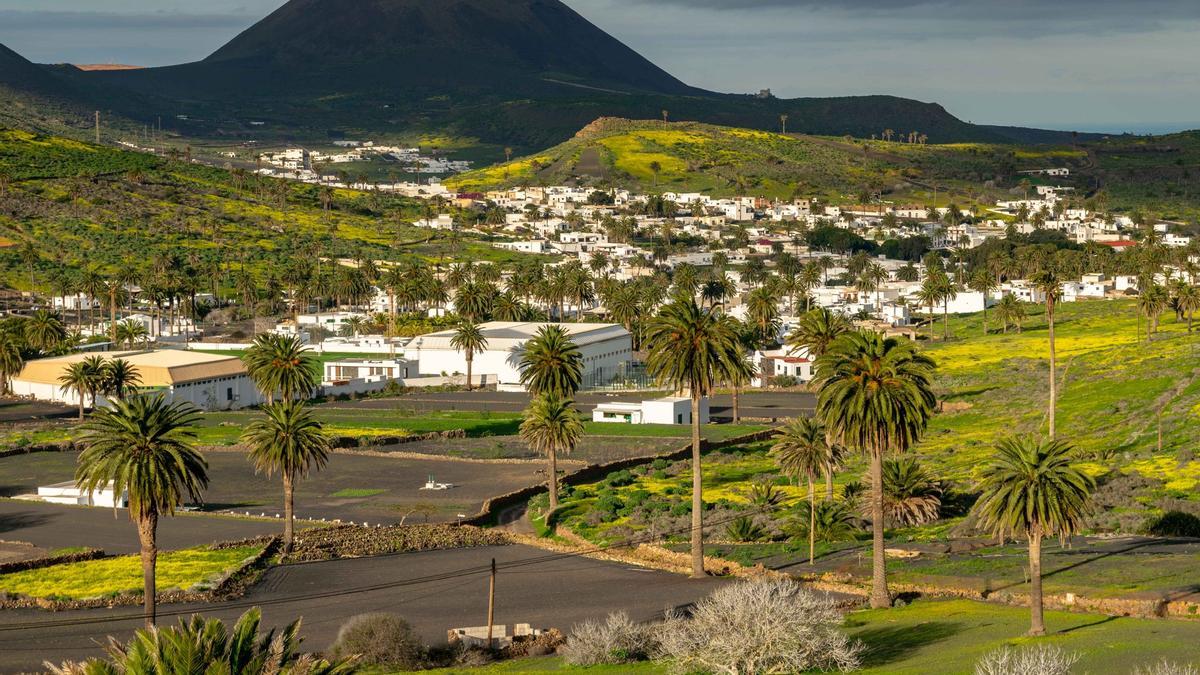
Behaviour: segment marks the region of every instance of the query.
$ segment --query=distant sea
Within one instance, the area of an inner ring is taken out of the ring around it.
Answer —
[[[1032,124],[1022,124],[1021,126],[1037,128],[1094,133],[1101,133],[1118,135],[1127,133],[1143,135],[1147,134],[1156,135],[1173,133],[1181,131],[1200,130],[1200,121],[1193,122],[1167,123],[1124,123],[1072,125],[1060,123]]]

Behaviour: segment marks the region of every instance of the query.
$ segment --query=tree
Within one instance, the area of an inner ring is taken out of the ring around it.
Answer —
[[[83,442],[85,449],[79,456],[75,478],[81,490],[88,493],[108,488],[116,495],[127,494],[129,516],[138,529],[144,581],[144,605],[146,625],[151,627],[156,619],[155,577],[157,557],[157,528],[160,514],[172,515],[185,498],[198,502],[208,481],[206,461],[194,448],[195,434],[192,428],[200,419],[194,408],[185,403],[168,403],[163,396],[139,396],[113,402],[112,407],[99,410],[84,428]]]
[[[793,353],[802,349],[806,350],[810,360],[815,360],[824,354],[835,340],[851,330],[850,323],[841,315],[833,312],[826,308],[820,307],[804,314],[786,338],[786,343]]]
[[[20,373],[24,366],[24,360],[22,352],[23,343],[17,336],[8,331],[0,331],[0,395],[7,394],[11,391],[11,379]]]
[[[126,320],[118,322],[115,333],[117,343],[125,345],[132,350],[137,342],[144,342],[148,340],[149,335],[145,325],[140,321],[133,319],[126,319]]]
[[[1031,619],[1030,635],[1045,635],[1042,604],[1041,541],[1048,536],[1068,537],[1076,532],[1090,509],[1090,496],[1095,486],[1093,479],[1073,464],[1077,456],[1071,445],[1053,439],[1042,440],[1026,436],[1005,439],[998,444],[996,456],[984,467],[981,480],[982,495],[975,508],[981,525],[1001,537],[1024,534],[1028,541],[1029,568],[1031,585],[1030,603]]]
[[[1062,283],[1055,270],[1046,267],[1033,275],[1031,281],[1034,287],[1043,294],[1048,328],[1049,350],[1049,389],[1048,416],[1049,438],[1054,440],[1056,427],[1055,423],[1057,391],[1054,314],[1057,304],[1062,299]]]
[[[84,412],[89,400],[94,407],[96,394],[103,388],[105,380],[105,366],[103,357],[97,356],[90,356],[69,364],[59,378],[60,389],[63,393],[74,392],[79,398],[79,420],[84,420]]]
[[[570,454],[581,439],[584,431],[583,423],[575,409],[573,400],[553,390],[547,390],[534,398],[524,412],[524,419],[519,428],[519,436],[532,449],[546,456],[548,462],[547,469],[549,483],[550,512],[554,511],[558,505],[557,456]]]
[[[764,345],[776,343],[779,317],[778,303],[779,297],[767,286],[763,286],[750,292],[747,297],[747,317],[752,324],[757,334],[758,341]]]
[[[534,337],[525,343],[519,363],[520,381],[533,396],[550,393],[565,398],[571,398],[582,386],[583,360],[580,350],[561,325],[543,325]]]
[[[659,173],[661,172],[662,168],[661,164],[657,160],[649,162],[648,169],[652,172],[654,179],[654,185],[657,186]]]
[[[293,400],[310,396],[317,387],[319,366],[318,360],[298,336],[286,336],[273,333],[258,335],[244,355],[243,360],[250,378],[269,403],[273,402],[275,395],[279,394],[282,400]]]
[[[119,358],[106,362],[102,370],[102,383],[100,391],[105,395],[114,397],[118,399],[124,399],[142,383],[139,371],[127,361]]]
[[[996,312],[1002,323],[1004,333],[1006,333],[1010,324],[1015,324],[1017,328],[1017,332],[1020,333],[1022,329],[1023,321],[1025,317],[1025,305],[1012,294],[1008,294],[1003,296],[997,304],[996,308]]]
[[[1192,332],[1194,312],[1200,309],[1200,287],[1185,283],[1177,287],[1175,293],[1175,303],[1178,310],[1186,317],[1187,323],[1187,332]]]
[[[24,337],[28,346],[45,354],[56,350],[65,340],[67,336],[66,328],[58,314],[47,310],[37,310],[24,321]]]
[[[883,461],[886,452],[904,452],[919,439],[933,413],[936,398],[931,387],[935,364],[931,359],[917,350],[915,343],[903,338],[890,338],[874,332],[851,332],[840,337],[818,361],[816,383],[819,389],[817,411],[835,438],[844,445],[870,455],[871,513],[873,536],[873,579],[871,605],[878,608],[890,605],[885,573],[884,544]]]
[[[1161,315],[1169,308],[1171,300],[1166,289],[1162,285],[1151,282],[1139,296],[1138,301],[1139,311],[1147,317],[1147,341],[1152,340],[1157,330]]]
[[[814,564],[815,552],[816,522],[815,482],[818,474],[832,471],[836,460],[836,451],[828,440],[824,426],[814,418],[795,418],[782,427],[775,438],[771,454],[783,473],[798,480],[802,477],[807,478],[810,522],[808,527],[809,543],[809,565]]]
[[[283,550],[285,554],[291,551],[294,537],[294,491],[296,480],[307,477],[311,470],[319,470],[327,463],[330,444],[321,424],[301,401],[285,400],[266,406],[263,410],[264,416],[252,421],[241,436],[241,442],[249,447],[249,456],[257,472],[264,473],[269,478],[279,472],[283,482],[285,522],[284,527]]]
[[[465,319],[458,324],[451,339],[451,346],[456,350],[464,353],[466,364],[466,390],[471,391],[473,382],[472,378],[473,362],[474,355],[486,349],[488,342],[478,324],[469,319]]]
[[[719,315],[710,310],[702,309],[691,299],[678,299],[662,308],[659,315],[650,320],[646,337],[647,371],[661,383],[669,384],[677,391],[688,390],[691,400],[692,446],[692,524],[691,539],[692,575],[701,578],[704,574],[703,551],[703,516],[700,422],[700,403],[736,364],[741,348],[736,335],[728,322],[721,321]]]
[[[216,670],[233,675],[278,675],[303,673],[307,675],[349,675],[357,670],[352,659],[329,661],[301,653],[300,620],[296,620],[277,635],[273,630],[260,636],[261,611],[256,607],[246,611],[228,632],[220,621],[195,615],[181,620],[178,627],[139,630],[126,645],[111,637],[106,650],[109,655],[107,660],[93,658],[83,663],[65,663],[60,666],[49,666],[53,675],[81,675],[119,673],[137,673],[141,675],[175,675],[181,673],[207,673]]]
[[[920,525],[937,520],[940,511],[942,490],[940,486],[917,461],[911,458],[897,458],[883,461],[883,494],[885,522],[909,527]]]
[[[983,296],[983,331],[986,336],[988,332],[987,307],[989,295],[997,286],[995,278],[987,269],[981,267],[974,272],[970,280],[970,286],[973,291],[980,292]]]

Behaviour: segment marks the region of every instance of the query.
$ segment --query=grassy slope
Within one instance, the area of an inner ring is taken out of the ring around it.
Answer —
[[[570,140],[546,150],[502,164],[462,174],[449,182],[468,190],[529,183],[555,184],[574,179],[599,185],[612,184],[638,190],[702,192],[714,195],[749,193],[775,197],[817,196],[844,202],[863,192],[882,192],[888,200],[989,205],[997,198],[1011,197],[1021,176],[1015,171],[1056,166],[1069,166],[1076,173],[1071,179],[1052,179],[1051,183],[1076,187],[1080,194],[1089,194],[1098,185],[1103,186],[1106,206],[1118,210],[1140,209],[1185,219],[1200,216],[1200,191],[1193,188],[1200,167],[1200,132],[1148,139],[1119,137],[1075,146],[1017,146],[981,143],[928,145],[783,134],[687,122],[667,124],[653,121],[608,120],[586,128]],[[657,178],[650,168],[651,161],[661,165]],[[929,187],[938,185],[937,199]]]
[[[864,657],[864,675],[887,673],[891,675],[969,675],[980,656],[1006,645],[1052,644],[1082,655],[1076,672],[1129,674],[1137,666],[1147,666],[1161,658],[1185,663],[1196,658],[1195,643],[1200,634],[1200,624],[1187,621],[1146,620],[1048,611],[1046,618],[1049,636],[1038,641],[1020,637],[1028,627],[1028,612],[1024,609],[960,600],[956,601],[920,601],[899,609],[858,611],[847,617],[847,630],[869,648]],[[448,669],[434,672],[449,673],[555,673],[559,672],[664,674],[672,671],[664,664],[639,664],[581,669],[569,668],[558,657],[515,661],[477,669]]]
[[[168,253],[196,261],[220,259],[232,264],[234,257],[263,278],[300,250],[319,250],[323,256],[350,257],[365,254],[389,261],[415,257],[436,262],[466,255],[478,260],[510,260],[523,257],[465,238],[452,241],[406,223],[422,216],[424,205],[416,201],[340,190],[335,193],[335,206],[328,215],[321,210],[316,187],[293,183],[284,184],[286,199],[263,195],[258,186],[277,188],[279,181],[249,177],[242,181],[226,171],[54,137],[0,129],[0,170],[10,183],[4,195],[9,214],[0,216],[0,234],[13,241],[34,240],[42,259],[34,267],[42,284],[59,261],[73,267],[96,266],[108,272],[127,264],[133,251],[143,266]],[[14,250],[0,253],[0,277],[11,286],[28,288],[28,273]]]
[[[0,591],[42,598],[85,599],[110,596],[128,592],[140,592],[142,588],[141,562],[138,556],[119,556],[90,561],[66,564],[0,576]],[[250,546],[216,550],[199,548],[160,553],[157,570],[157,583],[160,591],[190,589],[231,569],[259,552],[260,548]]]

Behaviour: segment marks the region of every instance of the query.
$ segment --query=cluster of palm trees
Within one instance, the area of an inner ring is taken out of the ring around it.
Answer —
[[[141,377],[136,368],[123,358],[108,359],[98,354],[84,357],[68,364],[59,380],[62,393],[73,393],[79,400],[79,420],[84,420],[85,408],[90,400],[95,408],[96,397],[101,395],[120,400],[135,392],[141,383]]]
[[[128,499],[129,514],[139,535],[144,583],[144,605],[146,625],[153,626],[156,616],[156,594],[157,530],[160,517],[171,514],[186,501],[200,502],[208,482],[207,463],[196,447],[196,426],[200,420],[198,411],[188,403],[168,401],[163,395],[136,394],[136,377],[128,378],[124,388],[115,392],[109,406],[96,411],[83,428],[83,446],[76,469],[76,483],[86,492],[108,489]],[[285,511],[283,551],[290,552],[294,539],[293,491],[297,481],[327,463],[329,443],[322,426],[305,403],[317,384],[317,361],[297,338],[268,334],[259,337],[245,355],[248,373],[267,400],[260,417],[248,424],[241,438],[257,471],[270,475],[278,473],[283,481]],[[105,364],[112,373],[119,359]],[[93,356],[78,363],[96,364]]]

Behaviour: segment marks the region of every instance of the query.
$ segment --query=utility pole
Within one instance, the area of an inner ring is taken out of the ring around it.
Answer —
[[[492,557],[491,566],[489,588],[488,611],[487,623],[488,621],[487,642],[488,648],[491,649],[493,644],[494,608],[496,576],[496,561]]]
[[[95,142],[97,145],[101,143],[100,132],[100,111],[96,110],[94,114],[95,116]]]

